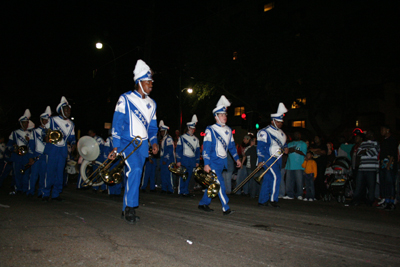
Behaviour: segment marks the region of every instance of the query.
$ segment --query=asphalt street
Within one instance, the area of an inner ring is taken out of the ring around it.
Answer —
[[[105,194],[95,193],[91,190],[77,191],[72,184],[62,193],[63,202],[51,201],[47,203],[35,197],[29,198],[23,195],[8,195],[8,187],[0,189],[0,266],[398,266],[400,259],[400,209],[389,212],[366,206],[348,207],[334,201],[328,202],[307,202],[295,200],[280,200],[280,208],[257,206],[257,200],[244,196],[230,195],[230,207],[237,212],[224,217],[218,198],[214,198],[210,206],[215,211],[209,213],[199,210],[197,206],[202,194],[199,190],[193,198],[183,198],[176,195],[163,195],[156,193],[141,193],[140,198],[140,206],[136,213],[142,219],[133,226],[121,219],[122,197],[112,198]]]

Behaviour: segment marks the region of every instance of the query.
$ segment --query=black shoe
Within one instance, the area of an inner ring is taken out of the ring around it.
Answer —
[[[48,202],[49,201],[49,197],[42,197],[42,201],[44,202]]]
[[[167,192],[163,190],[159,193],[162,194],[166,194]]]
[[[140,218],[139,217],[135,215],[135,209],[130,207],[126,207],[124,212],[123,213],[125,221],[129,223],[129,224],[133,224],[138,221],[139,221]]]
[[[270,202],[270,205],[275,208],[279,208],[280,206],[276,203],[278,202]]]
[[[157,191],[155,190],[150,190],[151,193],[155,193]]]
[[[189,198],[194,196],[191,194],[180,194],[181,197]]]
[[[55,198],[52,198],[52,202],[53,201],[63,202],[63,199],[59,196]]]
[[[223,214],[224,215],[229,215],[235,212],[235,210],[227,209],[229,210],[224,211]]]
[[[200,205],[199,204],[198,209],[204,210],[202,211],[211,212],[215,210],[211,209],[208,205]]]
[[[141,189],[142,194],[143,193],[146,193],[146,189]]]
[[[173,192],[167,191],[167,194],[173,194]]]
[[[38,195],[37,198],[42,198],[43,196],[42,195]]]
[[[258,206],[267,207],[269,206],[269,202],[264,202],[266,203],[258,203]]]

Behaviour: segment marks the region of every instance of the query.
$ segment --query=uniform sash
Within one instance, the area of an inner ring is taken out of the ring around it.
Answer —
[[[213,129],[210,127],[212,130],[218,141],[219,140],[223,146],[226,152],[227,150],[227,146],[228,146],[222,136]]]
[[[195,154],[195,149],[190,142],[186,139],[182,137],[183,142],[192,150],[193,154]]]

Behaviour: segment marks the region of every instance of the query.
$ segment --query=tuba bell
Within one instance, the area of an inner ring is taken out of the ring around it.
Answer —
[[[219,192],[220,188],[220,184],[218,180],[218,178],[215,172],[211,171],[208,173],[205,172],[203,166],[198,166],[194,171],[193,173],[196,180],[199,183],[205,187],[207,187],[207,193],[208,197],[213,198],[217,196]]]
[[[62,141],[63,139],[63,135],[61,131],[59,130],[55,130],[47,129],[46,134],[46,139],[52,144],[56,144]]]
[[[187,168],[182,165],[179,167],[178,168],[175,162],[172,162],[168,167],[169,171],[177,175],[182,177],[183,181],[187,181],[186,180],[188,176]]]
[[[84,159],[81,165],[80,170],[80,174],[83,180],[82,186],[86,187],[89,186],[101,186],[104,182],[98,174],[97,174],[102,163],[98,161],[95,161],[100,154],[100,148],[96,140],[89,136],[84,136],[79,139],[77,146],[77,149],[80,155]]]

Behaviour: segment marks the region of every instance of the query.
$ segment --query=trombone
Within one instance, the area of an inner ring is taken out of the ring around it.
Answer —
[[[135,138],[130,141],[124,149],[119,152],[113,160],[107,159],[102,163],[98,167],[81,185],[85,187],[92,185],[97,182],[101,179],[106,183],[111,185],[116,184],[122,182],[122,176],[123,168],[127,159],[140,147],[142,143],[142,139],[140,136],[136,136]],[[131,145],[135,146],[134,147],[133,151],[124,158],[122,153]],[[118,164],[111,169],[112,166],[118,162]]]
[[[260,183],[260,182],[262,178],[273,165],[281,158],[283,154],[282,149],[277,149],[270,157],[270,158],[263,162],[247,177],[231,192],[234,193],[235,193],[240,189],[257,173],[258,173],[269,160],[274,157],[277,152],[281,151],[281,154],[277,158],[258,178],[259,179],[255,178],[256,181]]]

